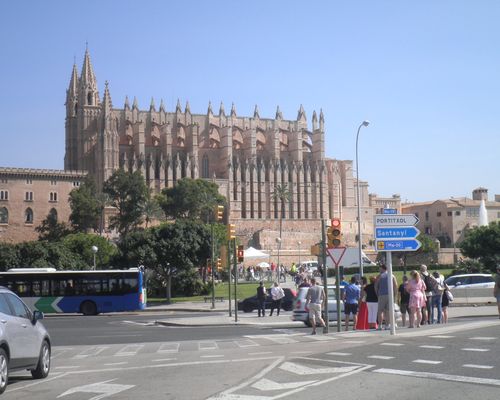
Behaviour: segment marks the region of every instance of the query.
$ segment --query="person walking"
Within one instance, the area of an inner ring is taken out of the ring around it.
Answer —
[[[444,290],[442,298],[442,323],[447,323],[448,321],[448,308],[450,303],[453,299],[450,289],[446,283],[444,281]]]
[[[432,293],[431,278],[426,265],[422,264],[420,267],[420,274],[426,288],[425,296],[426,298],[425,307],[422,311],[422,325],[426,323],[429,324],[431,323]]]
[[[344,305],[345,321],[345,331],[349,331],[348,330],[350,315],[351,313],[353,316],[353,330],[356,330],[357,318],[358,308],[360,297],[361,291],[358,285],[356,285],[356,276],[352,276],[350,282],[345,288],[343,299],[345,303]]]
[[[270,312],[270,316],[274,315],[273,314],[273,311],[276,307],[277,311],[277,316],[279,316],[280,312],[282,299],[285,297],[284,290],[280,287],[278,282],[274,282],[274,286],[271,289],[271,294],[272,300]]]
[[[410,295],[409,305],[410,309],[410,315],[409,328],[414,328],[414,326],[420,327],[422,319],[422,314],[421,310],[425,308],[426,296],[426,287],[419,273],[414,269],[410,274],[412,279],[408,281],[406,285],[406,289]]]
[[[370,329],[376,329],[377,327],[378,300],[378,297],[376,293],[375,288],[376,277],[371,275],[369,279],[370,283],[364,287],[364,293],[363,298],[364,296],[366,302],[368,313],[368,325]]]
[[[386,265],[382,264],[380,267],[380,273],[375,284],[375,288],[378,298],[378,315],[379,329],[382,329],[382,323],[385,322],[385,329],[390,329],[389,306],[389,279]],[[390,281],[393,286],[393,295],[397,294],[397,280],[393,274]]]
[[[258,317],[264,317],[265,315],[265,302],[267,294],[266,288],[265,287],[263,281],[259,281],[259,285],[257,288],[258,311]]]
[[[410,295],[407,291],[406,289],[406,285],[408,281],[408,278],[405,274],[402,279],[402,283],[399,287],[398,290],[398,302],[400,309],[402,320],[402,327],[406,326],[406,315],[408,314],[409,317],[409,305]]]
[[[432,287],[432,295],[431,302],[432,300],[431,309],[431,315],[430,320],[432,324],[436,323],[440,324],[442,320],[442,301],[444,289],[444,276],[440,275],[438,271],[434,271],[431,275],[430,280]],[[436,321],[434,317],[435,313],[435,309],[437,309],[437,316]]]
[[[306,305],[309,309],[309,319],[312,326],[312,330],[311,334],[314,335],[316,334],[316,319],[319,321],[322,327],[326,326],[321,314],[321,308],[324,298],[324,294],[323,287],[316,285],[316,279],[312,277],[311,282],[311,287],[309,287],[308,292],[306,298]]]

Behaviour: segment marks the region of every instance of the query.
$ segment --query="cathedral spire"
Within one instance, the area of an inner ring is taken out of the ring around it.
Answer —
[[[209,101],[207,113],[208,116],[213,116],[213,112],[212,108],[211,101]]]
[[[108,85],[108,81],[105,81],[105,87],[103,99],[102,107],[105,112],[108,113],[111,111],[112,107],[112,102],[111,97],[109,91]]]
[[[324,115],[322,109],[320,109],[320,113],[319,120],[320,130],[323,131],[324,131]]]
[[[225,116],[225,110],[223,102],[221,100],[219,112],[219,116]]]
[[[314,132],[317,128],[318,120],[316,111],[313,111],[312,120],[313,128],[313,130]]]
[[[189,101],[186,101],[185,109],[185,113],[189,113],[189,114],[191,113]]]
[[[155,104],[153,96],[151,99],[150,108],[150,112],[156,112]]]
[[[254,118],[259,119],[260,119],[259,110],[257,105],[255,105],[254,112]]]
[[[282,111],[281,113],[280,108],[278,104],[275,117],[276,120],[282,120],[283,118]]]
[[[163,99],[161,99],[160,104],[160,106],[159,111],[162,112],[166,112],[164,103]]]
[[[79,80],[79,88],[81,96],[81,102],[85,105],[98,105],[99,101],[97,86],[97,82],[93,68],[90,58],[88,47],[85,52],[83,65]]]
[[[75,63],[74,62],[73,67],[70,82],[68,89],[68,97],[77,97],[78,85],[78,76],[77,67]]]
[[[299,109],[297,117],[297,121],[301,121],[302,120],[306,121],[306,118],[305,111],[302,104],[301,104]]]
[[[178,113],[182,113],[181,106],[179,98],[177,100],[176,108],[175,112]]]
[[[133,106],[132,104],[132,109],[138,109],[138,102],[136,97],[134,95]]]
[[[236,115],[236,111],[235,106],[233,101],[231,109],[231,115],[232,117],[236,117],[237,113]]]
[[[124,108],[125,110],[129,110],[130,108],[128,96],[126,96],[125,101]]]

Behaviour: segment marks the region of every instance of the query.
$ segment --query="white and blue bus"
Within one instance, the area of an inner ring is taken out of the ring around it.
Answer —
[[[146,307],[146,292],[144,274],[141,269],[115,270],[57,271],[52,268],[43,269],[33,268],[15,268],[5,272],[0,272],[0,285],[6,287],[14,292],[34,310],[38,310],[47,313],[81,313],[85,315],[95,315],[100,313],[141,310]]]

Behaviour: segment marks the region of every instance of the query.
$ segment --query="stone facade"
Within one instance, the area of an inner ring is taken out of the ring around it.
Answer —
[[[15,243],[30,240],[37,240],[38,234],[34,229],[46,218],[49,213],[55,213],[59,221],[67,222],[71,211],[68,202],[68,197],[71,190],[79,186],[80,182],[84,179],[86,174],[82,172],[70,171],[12,168],[0,168],[0,241]]]
[[[489,222],[496,221],[500,221],[500,202],[499,195],[495,195],[495,201],[488,201],[488,196],[487,189],[482,188],[474,189],[472,199],[467,197],[433,201],[420,203],[408,203],[402,205],[402,212],[405,213],[415,214],[420,220],[417,226],[420,231],[433,237],[439,240],[442,247],[452,247],[463,239],[466,229],[478,226],[479,216],[479,209],[481,200],[485,200],[488,217]]]

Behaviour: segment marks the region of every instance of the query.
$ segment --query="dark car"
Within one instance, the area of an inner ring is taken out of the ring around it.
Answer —
[[[252,312],[258,308],[258,302],[257,295],[250,297],[245,299],[238,302],[238,310],[248,313]],[[293,305],[294,299],[296,295],[296,291],[292,289],[288,288],[283,288],[285,296],[282,300],[281,304],[281,308],[286,311],[290,311],[293,309]],[[266,298],[265,305],[265,309],[271,309],[272,299],[269,293]]]

